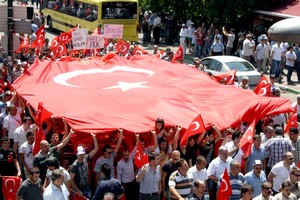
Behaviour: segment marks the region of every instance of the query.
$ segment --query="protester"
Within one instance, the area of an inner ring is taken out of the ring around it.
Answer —
[[[141,184],[140,185],[139,196],[139,200],[159,200],[160,198],[160,192],[159,194],[160,189],[161,175],[161,170],[159,165],[158,164],[158,155],[154,153],[149,153],[148,158],[149,163],[144,165],[141,169],[140,168],[136,177],[136,181]]]
[[[105,194],[108,192],[109,192],[113,193],[115,198],[113,199],[115,200],[119,199],[120,195],[121,195],[125,192],[124,191],[119,180],[111,177],[111,169],[109,164],[107,163],[105,163],[101,165],[101,172],[103,179],[99,181],[95,194],[92,199],[93,200],[103,199]]]
[[[292,192],[291,194],[292,186],[292,185],[290,181],[284,181],[283,183],[282,181],[281,188],[281,192],[277,194],[274,196],[274,200],[297,200],[297,198]]]
[[[91,135],[93,139],[94,145],[94,149],[88,154],[86,154],[86,152],[83,146],[78,146],[77,149],[77,160],[72,164],[70,172],[71,177],[75,184],[78,188],[80,190],[79,195],[82,195],[90,199],[91,197],[91,192],[89,180],[90,180],[89,173],[89,160],[95,156],[98,150],[98,143],[95,134],[91,133]]]
[[[52,172],[51,177],[51,182],[46,188],[43,194],[43,199],[46,200],[52,200],[56,199],[63,200],[68,200],[70,194],[64,183],[64,173],[60,170],[58,169],[56,169]]]
[[[43,188],[41,179],[39,178],[40,174],[40,172],[38,168],[31,168],[29,174],[29,178],[26,179],[21,185],[17,192],[17,195],[16,200],[38,200],[42,199]]]

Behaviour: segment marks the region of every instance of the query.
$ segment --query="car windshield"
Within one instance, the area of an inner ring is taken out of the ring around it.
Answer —
[[[253,66],[247,62],[240,61],[242,62],[226,62],[226,64],[229,68],[231,70],[235,70],[239,72],[252,71],[254,71],[255,70]]]

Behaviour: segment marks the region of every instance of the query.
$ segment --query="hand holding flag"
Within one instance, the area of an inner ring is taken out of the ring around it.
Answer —
[[[205,128],[203,120],[200,114],[192,121],[192,122],[184,134],[181,140],[180,144],[181,146],[186,145],[187,139],[192,136],[197,134],[204,133],[206,131]]]
[[[228,200],[232,194],[232,186],[231,188],[230,180],[228,175],[227,168],[225,168],[223,175],[223,176],[220,181],[221,181],[220,187],[218,192],[217,199],[220,200]]]

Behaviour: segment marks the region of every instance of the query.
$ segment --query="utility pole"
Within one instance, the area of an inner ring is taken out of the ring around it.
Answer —
[[[12,60],[14,56],[13,47],[13,34],[14,30],[13,23],[14,25],[13,20],[13,0],[8,0],[8,55],[9,57],[10,55]]]

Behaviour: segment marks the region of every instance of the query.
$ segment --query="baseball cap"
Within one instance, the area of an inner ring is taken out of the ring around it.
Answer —
[[[183,26],[185,26],[184,22],[182,25]]]
[[[77,149],[77,155],[76,153],[77,156],[80,155],[84,154],[85,156],[86,152],[85,150],[82,146],[78,146]]]
[[[253,166],[259,165],[263,165],[262,164],[261,160],[255,160],[253,164]]]

